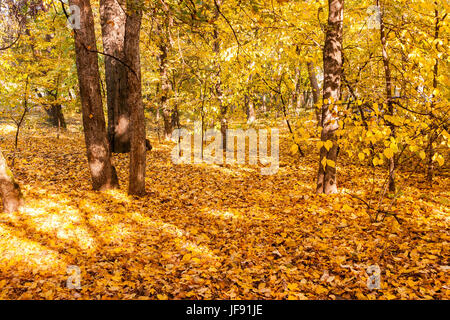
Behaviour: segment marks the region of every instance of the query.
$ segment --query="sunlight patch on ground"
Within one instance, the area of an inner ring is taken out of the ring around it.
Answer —
[[[23,208],[19,213],[9,215],[11,221],[15,221],[21,224],[25,223],[29,227],[39,232],[45,233],[50,237],[54,236],[58,239],[76,243],[82,250],[87,250],[95,248],[95,241],[91,236],[88,230],[84,227],[80,226],[81,219],[79,211],[69,206],[61,206],[53,202],[41,201],[34,205],[43,205],[39,207],[32,207],[28,206]]]
[[[228,219],[239,219],[243,217],[237,212],[234,213],[230,211],[232,210],[222,211],[211,209],[205,209],[201,212],[216,217]]]
[[[17,129],[16,127],[10,124],[8,124],[2,123],[4,124],[0,124],[0,134],[5,135],[12,133],[15,133]]]
[[[26,232],[0,225],[0,269],[4,272],[8,269],[15,268],[19,269],[29,268],[34,272],[38,271],[49,272],[62,271],[67,264],[60,259],[56,251],[49,249],[37,242],[26,239]]]
[[[120,190],[114,189],[110,190],[107,190],[105,193],[113,198],[118,201],[127,203],[128,205],[131,201],[131,199],[127,194]]]
[[[162,231],[167,233],[172,236],[177,237],[181,237],[187,234],[186,233],[186,232],[177,227],[172,224],[166,223],[159,221],[155,221],[152,219],[144,216],[139,213],[135,212],[131,212],[129,217],[133,219],[137,222],[144,224],[145,225],[141,228],[144,229],[148,229],[152,231]]]
[[[198,256],[211,259],[216,259],[217,257],[209,248],[203,245],[199,245],[193,242],[189,241],[186,241],[182,246],[182,248],[188,250],[194,254]]]

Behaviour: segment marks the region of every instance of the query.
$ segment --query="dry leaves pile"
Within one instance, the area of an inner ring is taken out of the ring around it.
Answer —
[[[391,210],[402,223],[390,216],[376,223],[370,223],[370,210],[360,201],[344,193],[336,196],[318,196],[313,194],[317,155],[312,149],[301,162],[289,154],[289,141],[282,139],[279,173],[272,176],[261,176],[258,168],[253,166],[173,165],[170,156],[171,145],[153,140],[154,149],[148,153],[147,182],[148,196],[136,200],[127,196],[128,155],[114,155],[114,162],[122,182],[120,190],[103,193],[91,191],[89,172],[87,168],[83,138],[80,133],[68,132],[56,139],[54,132],[25,132],[13,171],[26,199],[26,205],[20,213],[0,215],[0,298],[5,299],[430,299],[449,299],[449,207],[448,178],[439,177],[432,190],[420,183],[420,175],[405,181],[399,178],[404,190]],[[378,199],[376,192],[368,187],[372,178],[368,169],[349,164],[340,168],[339,186],[343,191],[353,192],[366,199]],[[367,267],[377,264],[381,271],[381,290],[368,290]],[[81,269],[81,289],[67,289],[67,266],[76,265]],[[7,156],[11,150],[12,132],[1,145]]]

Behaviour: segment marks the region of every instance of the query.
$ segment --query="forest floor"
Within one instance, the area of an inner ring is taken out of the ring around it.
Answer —
[[[341,193],[333,196],[314,195],[318,155],[312,144],[302,159],[290,154],[288,138],[283,135],[280,140],[280,169],[276,175],[260,176],[259,167],[247,165],[173,165],[170,154],[174,144],[162,142],[152,136],[153,151],[147,153],[147,196],[138,199],[127,196],[128,155],[113,155],[120,181],[120,190],[101,193],[92,191],[86,158],[83,135],[79,130],[71,129],[56,137],[56,131],[51,129],[26,129],[21,134],[13,171],[25,197],[26,205],[20,212],[12,214],[0,213],[0,299],[449,299],[449,224],[450,210],[449,177],[437,177],[432,189],[423,180],[423,174],[399,173],[397,183],[403,191],[394,203],[388,197],[382,201],[382,207],[393,215],[378,214],[378,221],[373,222],[385,171],[362,166],[353,159],[344,158],[338,166],[338,185]],[[3,124],[0,130],[4,139],[0,144],[5,156],[11,159],[15,131]],[[81,289],[68,289],[67,282],[72,265],[80,269]],[[369,290],[369,267],[374,265],[380,268],[380,289]],[[370,208],[348,192],[370,203]]]

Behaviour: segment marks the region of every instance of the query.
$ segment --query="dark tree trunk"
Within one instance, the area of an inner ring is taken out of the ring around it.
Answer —
[[[2,199],[3,205],[3,211],[9,213],[17,211],[23,203],[22,194],[19,186],[15,181],[12,173],[8,166],[4,157],[0,150],[0,191]]]
[[[146,145],[145,122],[144,108],[142,99],[141,82],[140,53],[139,44],[142,15],[141,3],[136,0],[127,0],[127,14],[124,49],[127,65],[131,67],[127,69],[127,89],[128,89],[126,102],[130,109],[131,123],[131,141],[130,160],[129,183],[128,194],[140,196],[145,195],[145,179],[146,157]]]
[[[171,123],[172,127],[180,128],[180,121],[178,107],[175,105],[173,108],[173,110],[171,116]]]
[[[52,126],[60,128],[66,128],[66,124],[64,116],[62,112],[62,108],[61,104],[54,104],[49,107],[51,108],[45,108],[45,110],[49,118],[48,119],[49,122]]]
[[[91,174],[93,187],[94,190],[104,190],[118,187],[118,181],[115,169],[111,163],[111,155],[109,147],[105,125],[105,121],[102,102],[98,64],[96,49],[96,44],[93,15],[89,0],[70,0],[70,5],[77,5],[80,9],[80,21],[82,28],[74,31],[76,61],[82,109],[82,114],[88,162]]]
[[[161,1],[164,17],[161,21],[157,23],[157,31],[159,38],[159,47],[160,53],[158,57],[159,64],[160,82],[159,89],[160,87],[160,95],[159,106],[162,113],[164,128],[164,136],[166,140],[171,140],[173,128],[173,123],[172,119],[173,111],[170,105],[169,100],[170,93],[172,92],[173,88],[172,84],[169,79],[168,70],[169,65],[168,62],[168,56],[171,45],[169,30],[172,25],[173,21],[168,5],[167,5],[164,0]]]
[[[108,123],[108,138],[110,146],[112,152],[121,153],[126,153],[130,151],[130,118],[129,109],[126,103],[126,66],[120,61],[124,61],[124,47],[125,25],[126,16],[124,11],[125,5],[125,0],[100,0],[100,12],[104,52],[109,55],[105,55],[105,74],[107,97]]]
[[[324,143],[329,140],[333,142],[333,146],[328,150],[324,147],[321,148],[320,153],[319,168],[317,184],[317,193],[324,193],[326,194],[337,193],[336,169],[337,151],[337,141],[335,132],[338,128],[338,111],[335,102],[340,98],[340,91],[342,71],[342,48],[343,26],[344,0],[328,0],[329,8],[328,24],[326,32],[325,46],[323,52],[324,74],[324,83],[323,94],[324,102],[322,107],[321,124],[322,128],[321,139]],[[321,164],[324,158],[333,161],[335,165]],[[332,103],[325,103],[325,99],[329,101],[333,99]]]
[[[160,94],[160,109],[162,113],[164,125],[164,136],[166,140],[170,140],[172,135],[173,127],[171,117],[172,111],[170,110],[169,99],[169,92],[172,90],[170,82],[167,75],[168,69],[167,57],[168,51],[168,45],[166,39],[165,31],[160,28],[161,32],[162,42],[159,47],[161,52],[159,56],[160,70],[161,91]]]

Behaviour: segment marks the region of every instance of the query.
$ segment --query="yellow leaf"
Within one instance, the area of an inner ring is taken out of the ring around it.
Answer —
[[[287,285],[287,289],[291,291],[295,291],[298,290],[298,283],[291,283]]]
[[[182,259],[182,261],[189,261],[191,258],[191,254],[187,253],[189,254],[185,254]]]
[[[361,162],[362,161],[364,160],[365,156],[365,154],[361,152],[358,154],[358,157]]]
[[[321,162],[322,165],[324,169],[325,169],[327,162],[327,161],[326,157],[324,157]]]
[[[439,165],[439,166],[443,166],[445,162],[444,157],[442,155],[438,155],[436,159]]]
[[[344,204],[342,208],[343,211],[348,212],[352,211],[352,209],[349,205],[345,204]]]
[[[392,141],[389,147],[394,153],[398,152],[398,147],[397,143],[393,142]]]
[[[293,144],[290,149],[290,151],[293,155],[297,154],[299,149],[297,144]]]
[[[318,286],[315,288],[315,292],[320,295],[323,294],[329,293],[327,292],[330,291],[326,288],[322,286]]]
[[[333,168],[335,168],[335,162],[333,160],[329,160],[328,158],[327,163],[327,165]]]
[[[391,159],[393,157],[394,153],[392,149],[390,148],[386,148],[384,151],[384,156],[385,154],[386,158]]]
[[[426,155],[424,151],[422,151],[424,150],[420,151],[419,155],[422,160],[425,159]]]
[[[327,151],[329,151],[333,145],[333,142],[329,140],[328,140],[324,143],[324,147],[325,147]]]

